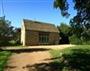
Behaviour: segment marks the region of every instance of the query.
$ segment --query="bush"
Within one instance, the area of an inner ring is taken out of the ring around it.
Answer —
[[[11,44],[7,41],[1,41],[0,44],[0,46],[7,46]]]
[[[16,46],[21,45],[20,42],[12,40],[13,41],[2,41],[0,42],[0,46]]]
[[[75,35],[71,35],[73,36],[69,37],[70,43],[73,44],[82,44],[82,40]]]
[[[86,45],[90,45],[90,41],[83,41],[82,45],[83,44]]]

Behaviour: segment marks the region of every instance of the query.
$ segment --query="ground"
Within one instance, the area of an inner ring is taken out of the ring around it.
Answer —
[[[37,64],[47,63],[53,61],[48,59],[51,59],[52,57],[49,52],[51,49],[62,49],[73,46],[75,45],[54,45],[52,46],[29,46],[28,48],[24,47],[23,48],[24,50],[21,50],[22,48],[18,48],[14,51],[12,50],[16,48],[9,47],[11,48],[6,48],[8,51],[8,49],[14,52],[10,58],[9,59],[6,66],[5,71],[31,71],[37,71],[35,70],[34,70],[33,66]],[[28,69],[29,66],[30,68],[31,67],[31,70],[30,69],[29,67],[29,69],[29,70]],[[24,49],[28,49],[26,50]]]

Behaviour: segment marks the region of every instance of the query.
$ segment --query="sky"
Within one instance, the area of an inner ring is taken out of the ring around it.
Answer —
[[[70,19],[74,17],[73,16],[77,15],[76,14],[76,12],[73,8],[74,4],[73,5],[72,0],[68,0],[70,8],[69,11],[70,15],[71,14],[69,18],[65,18],[61,16],[60,11],[59,9],[55,9],[53,6],[53,4],[54,0],[3,0],[3,3],[4,13],[6,17],[7,20],[11,21],[11,25],[18,28],[19,27],[21,27],[21,22],[22,24],[23,19],[27,19],[39,21],[49,23],[51,23],[57,25],[55,26],[60,25],[61,22],[63,22],[67,24],[69,24]],[[2,0],[0,0],[0,16],[3,16],[2,9],[2,2],[1,2]]]

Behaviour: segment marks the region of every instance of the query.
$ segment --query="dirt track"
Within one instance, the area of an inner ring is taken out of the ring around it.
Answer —
[[[28,68],[28,66],[32,66],[36,64],[47,63],[52,61],[48,60],[52,57],[51,56],[49,52],[50,49],[61,49],[73,46],[75,45],[55,45],[57,46],[53,45],[55,46],[30,46],[27,48],[34,48],[35,49],[36,48],[38,50],[33,50],[29,52],[30,51],[15,52],[17,53],[15,53],[9,58],[8,63],[5,69],[5,71],[37,71],[35,70],[28,70],[27,66]]]

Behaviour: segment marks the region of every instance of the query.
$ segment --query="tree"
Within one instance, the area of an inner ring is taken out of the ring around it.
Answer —
[[[15,28],[14,33],[13,39],[16,43],[18,46],[20,44],[21,34],[21,28]]]
[[[70,30],[70,26],[64,23],[61,23],[60,26],[57,26],[58,30],[59,28],[60,34],[60,38],[61,38],[59,42],[61,44],[69,44],[69,36]]]
[[[5,17],[0,17],[0,45],[4,45],[5,42],[5,44],[12,39],[13,35],[13,28],[10,24],[12,23],[8,20],[5,20]]]
[[[72,0],[74,4],[74,8],[77,12],[76,16],[75,16],[70,20],[70,24],[72,28],[73,34],[77,35],[79,39],[80,38],[81,40],[81,37],[85,37],[85,38],[87,37],[83,34],[86,34],[90,39],[90,35],[87,34],[89,33],[85,33],[90,30],[90,0]],[[69,6],[68,2],[70,1],[66,0],[55,0],[54,2],[54,6],[55,8],[59,8],[61,12],[62,16],[67,17],[71,14],[68,13]]]
[[[61,11],[62,16],[64,16],[68,17],[69,15],[68,10],[67,12],[68,8],[68,2],[65,0],[54,0],[54,6],[55,8],[59,8]]]
[[[62,22],[60,25],[61,26],[57,26],[60,32],[62,32],[66,35],[69,35],[69,32],[71,28],[70,25],[68,25]]]
[[[88,24],[90,20],[90,0],[73,0],[74,4],[74,9],[77,10],[77,15],[73,18],[73,22],[76,21],[74,22],[81,24],[79,23]],[[69,8],[67,0],[55,0],[54,2],[54,6],[55,8],[59,8],[61,10],[61,14],[64,16],[67,16],[69,14],[68,11]]]

